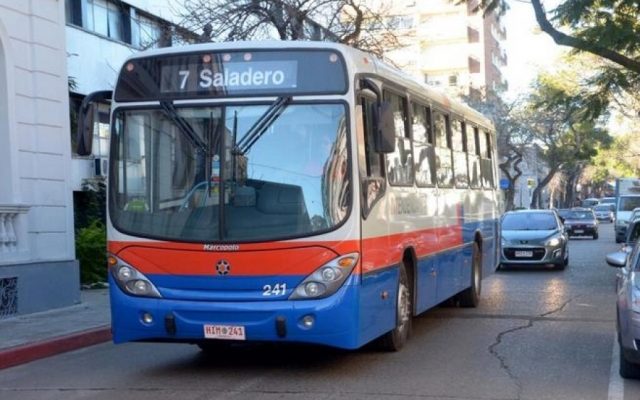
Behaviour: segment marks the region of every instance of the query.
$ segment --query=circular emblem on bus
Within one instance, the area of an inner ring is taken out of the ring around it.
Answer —
[[[226,260],[222,259],[217,262],[215,267],[218,275],[226,275],[230,272],[231,266]]]

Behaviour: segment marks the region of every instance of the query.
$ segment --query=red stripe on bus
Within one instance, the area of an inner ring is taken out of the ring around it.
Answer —
[[[301,241],[241,244],[236,247],[213,246],[206,250],[209,245],[171,242],[130,242],[110,241],[108,247],[110,252],[117,255],[137,268],[143,273],[154,274],[206,275],[213,274],[217,261],[224,260],[232,265],[233,275],[244,276],[267,275],[307,275],[335,257],[353,252],[361,253],[361,260],[354,273],[367,273],[399,263],[406,248],[413,247],[419,258],[462,245],[462,224],[448,226],[362,239],[361,244],[359,240],[331,241]]]

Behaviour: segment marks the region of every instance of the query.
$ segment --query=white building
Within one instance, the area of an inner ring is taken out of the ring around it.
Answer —
[[[69,118],[65,40],[65,13],[64,2],[57,0],[0,0],[0,318],[70,305],[79,301],[79,276],[74,247],[74,230],[70,167],[71,162],[69,133]]]
[[[65,0],[66,14],[66,37],[68,61],[68,75],[76,85],[71,91],[71,108],[77,108],[85,95],[93,91],[113,89],[121,66],[126,58],[136,52],[149,48],[184,44],[195,40],[196,36],[180,28],[175,24],[180,21],[178,0]],[[84,180],[104,173],[107,165],[109,129],[108,124],[108,106],[106,106],[99,117],[101,125],[93,146],[93,156],[87,157],[72,156],[72,190],[79,191]]]

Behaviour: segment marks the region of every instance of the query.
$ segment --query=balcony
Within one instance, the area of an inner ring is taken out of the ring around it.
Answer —
[[[30,207],[23,205],[16,205],[0,204],[0,264],[8,262],[25,261],[29,258],[26,214]]]

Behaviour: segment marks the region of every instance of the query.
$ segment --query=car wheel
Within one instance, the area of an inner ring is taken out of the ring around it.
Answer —
[[[461,307],[474,308],[479,304],[481,289],[481,271],[482,259],[478,244],[474,242],[473,245],[472,262],[471,285],[470,287],[466,289],[458,295],[459,303]]]
[[[619,373],[621,377],[631,379],[640,379],[640,365],[630,362],[624,357],[624,353],[622,348],[620,345],[619,360]]]
[[[564,258],[563,265],[564,267],[568,266],[569,262],[569,255],[568,250],[569,249],[565,248],[564,252],[565,256]]]
[[[598,233],[597,232],[593,234],[593,240],[597,240],[599,237]]]
[[[401,263],[400,267],[396,301],[396,324],[395,328],[383,336],[380,343],[382,348],[387,351],[398,351],[406,344],[411,330],[412,318],[412,290],[410,287],[405,265]]]

